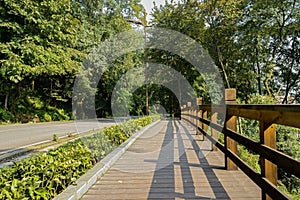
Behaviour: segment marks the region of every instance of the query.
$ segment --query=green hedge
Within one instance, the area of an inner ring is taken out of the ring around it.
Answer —
[[[78,139],[48,152],[37,154],[14,163],[12,167],[4,167],[0,169],[0,199],[51,199],[56,196],[81,176],[95,164],[120,144],[126,140],[135,132],[159,118],[158,116],[150,116],[132,120],[107,128],[100,132],[88,137]]]

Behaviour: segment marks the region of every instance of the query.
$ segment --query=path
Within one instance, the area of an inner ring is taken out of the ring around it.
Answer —
[[[96,182],[82,198],[82,200],[107,199],[242,199],[261,199],[261,191],[242,171],[228,171],[224,170],[224,156],[220,151],[210,152],[211,144],[207,141],[201,141],[202,137],[194,134],[191,128],[179,121],[163,121],[144,133],[113,166],[101,179]]]

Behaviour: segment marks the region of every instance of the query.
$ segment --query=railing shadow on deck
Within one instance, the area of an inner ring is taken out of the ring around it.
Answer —
[[[222,168],[218,166],[210,166],[207,160],[204,156],[198,156],[203,155],[202,151],[199,146],[191,135],[190,131],[186,127],[180,123],[183,128],[186,135],[194,150],[198,160],[199,164],[197,165],[188,163],[188,160],[185,147],[182,136],[179,130],[179,127],[176,123],[177,120],[170,120],[168,124],[161,150],[157,161],[156,168],[152,181],[151,187],[148,195],[148,199],[161,199],[165,198],[172,199],[178,198],[207,199],[213,199],[208,197],[200,196],[196,195],[194,180],[198,177],[193,177],[191,172],[190,167],[197,167],[202,168],[210,186],[216,198],[230,199],[227,193],[219,180],[213,170],[213,168]],[[181,173],[181,179],[183,187],[183,193],[176,192],[176,188],[175,182],[177,177],[175,175],[175,166],[179,165]],[[174,150],[175,152],[174,143],[174,133],[173,122],[175,126],[178,145],[179,156],[179,162],[174,162]],[[167,145],[170,145],[174,148],[163,148]],[[165,164],[170,160],[169,164]]]

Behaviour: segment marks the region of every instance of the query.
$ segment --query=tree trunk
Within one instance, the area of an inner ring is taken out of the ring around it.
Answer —
[[[269,83],[268,83],[272,76],[270,72],[265,79],[264,81],[264,85],[266,90],[269,97],[273,97],[271,90],[269,86]]]
[[[4,109],[7,110],[8,108],[8,103],[9,93],[6,93],[5,98]]]
[[[220,51],[218,46],[216,46],[217,50],[218,59],[220,64],[221,65],[224,76],[226,82],[227,88],[230,88],[230,86],[227,74],[225,70],[225,69],[222,59]]]
[[[32,80],[31,83],[32,87],[32,91],[34,91],[35,87],[35,80]]]
[[[262,95],[261,84],[261,71],[260,67],[259,62],[260,61],[256,60],[257,72],[258,76],[257,79],[258,83],[258,87],[259,95]],[[258,59],[259,53],[257,47],[256,50],[256,56]]]

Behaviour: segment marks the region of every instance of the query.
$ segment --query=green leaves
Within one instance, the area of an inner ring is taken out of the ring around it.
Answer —
[[[91,154],[89,150],[82,144],[78,142],[73,142],[73,143],[65,145],[54,150],[52,150],[47,153],[39,154],[17,162],[11,168],[7,167],[0,169],[0,173],[1,179],[5,185],[0,185],[0,199],[21,199],[25,198],[38,199],[49,199],[54,197],[88,170],[92,167]]]
[[[300,75],[299,70],[299,27],[300,5],[299,1],[293,0],[277,0],[273,1],[251,0],[243,0],[233,1],[218,0],[214,1],[184,1],[180,3],[173,4],[169,3],[162,7],[155,7],[153,14],[153,25],[160,27],[168,28],[179,31],[197,40],[210,54],[223,76],[223,81],[226,87],[236,88],[238,92],[238,96],[244,100],[250,98],[252,94],[268,95],[273,97],[278,96],[284,96],[284,100],[279,103],[287,103],[288,96],[295,97],[299,102],[300,96],[293,91],[299,91],[299,79]],[[190,70],[185,63],[181,63],[177,58],[176,63],[171,66],[179,70],[181,65]],[[189,80],[192,76],[189,74],[183,73]],[[169,62],[176,57],[175,55],[168,58]]]
[[[32,116],[36,113],[31,113],[32,107],[24,112],[18,108],[26,108],[23,99],[28,97],[35,97],[39,98],[44,102],[46,106],[61,108],[71,111],[71,95],[74,78],[77,74],[78,70],[86,56],[97,45],[111,36],[132,28],[125,18],[137,18],[141,16],[142,8],[140,4],[140,0],[121,1],[91,0],[80,1],[64,0],[59,1],[47,0],[42,1],[38,0],[25,0],[21,1],[15,0],[5,1],[1,1],[0,8],[0,106],[5,105],[13,114],[21,116],[28,115]],[[99,95],[103,104],[97,107],[101,107],[101,113],[108,112],[106,109],[111,91],[111,80],[116,81],[117,77],[108,77],[103,81],[108,83],[102,89],[102,82],[99,87],[104,94]],[[115,71],[119,75],[136,64],[132,57],[128,56],[120,59],[116,65]],[[2,103],[7,97],[8,103]],[[86,86],[88,89],[88,82]]]
[[[15,163],[12,167],[4,167],[0,169],[0,199],[50,199],[56,196],[73,183],[96,163],[103,158],[115,148],[129,138],[134,133],[159,118],[159,116],[151,116],[132,120],[107,128],[102,131],[91,136],[81,138],[50,151],[46,153],[41,153],[19,161]]]
[[[134,119],[123,123],[118,125],[112,126],[103,130],[103,132],[112,143],[113,145],[117,146],[121,144],[127,140],[131,135],[139,130],[143,127],[149,124],[158,119],[158,116],[154,115],[156,116],[151,116],[145,117],[138,119]]]

